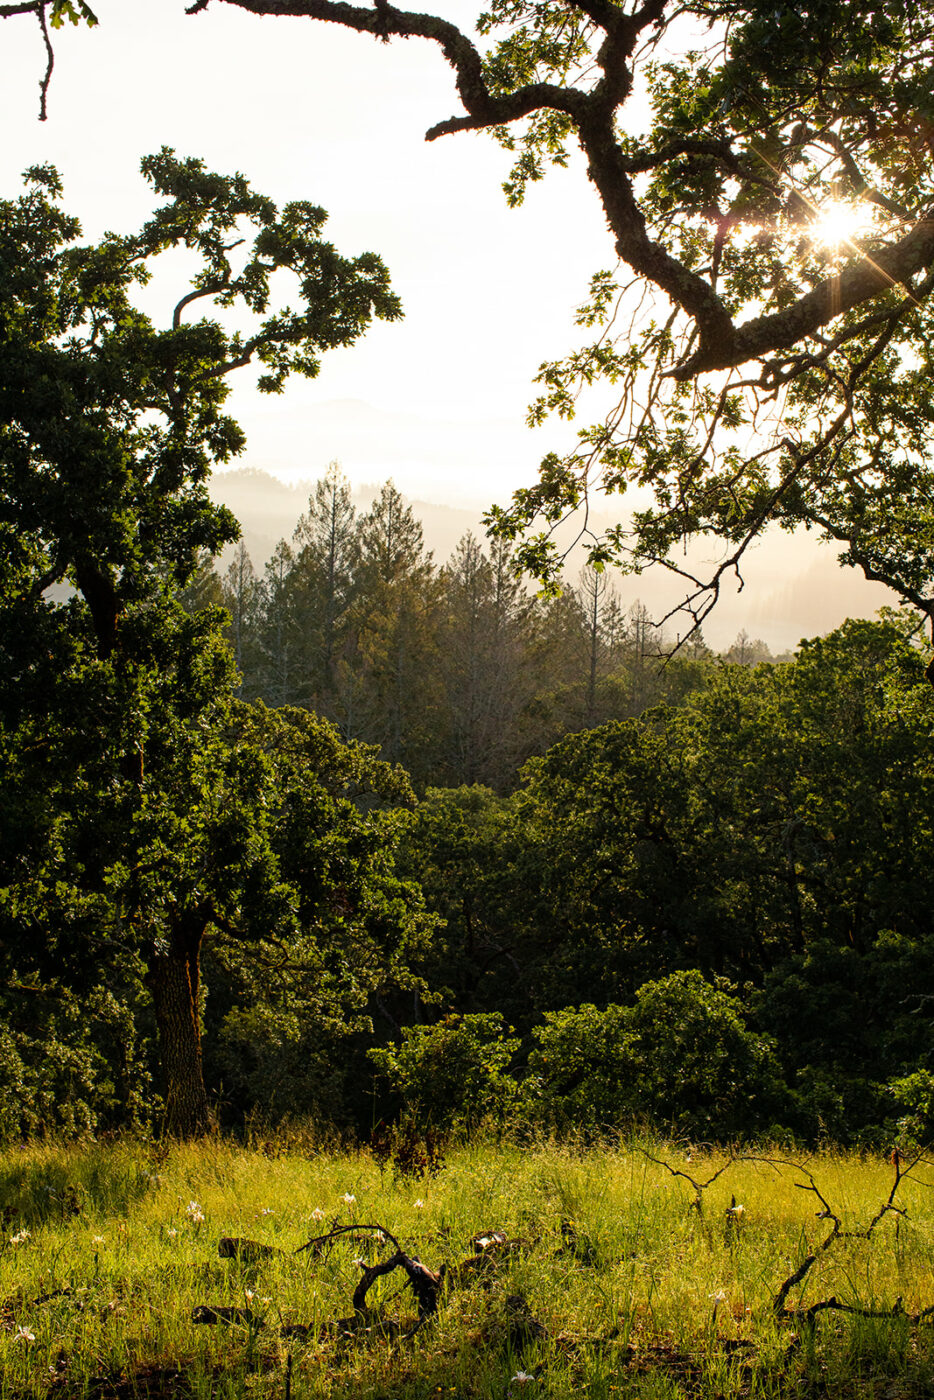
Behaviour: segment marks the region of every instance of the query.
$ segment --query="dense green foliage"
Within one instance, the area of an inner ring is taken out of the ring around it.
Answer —
[[[164,203],[139,234],[85,247],[59,205],[56,173],[33,170],[25,197],[0,204],[0,610],[0,1136],[158,1121],[177,1134],[206,1132],[215,1115],[303,1116],[357,1131],[387,1115],[421,1129],[470,1132],[487,1118],[562,1131],[604,1132],[648,1120],[698,1139],[775,1132],[860,1140],[922,1136],[931,1122],[933,698],[909,618],[849,623],[782,664],[748,666],[712,657],[699,645],[660,671],[641,610],[626,615],[594,570],[559,599],[531,600],[514,580],[509,549],[466,540],[441,571],[424,551],[419,525],[391,483],[358,521],[336,470],[317,485],[291,545],[281,542],[258,581],[242,549],[219,579],[206,561],[237,536],[236,522],[206,495],[208,469],[240,449],[242,434],[224,412],[227,372],[256,359],[268,392],[398,307],[378,258],[344,259],[319,238],[323,212],[302,204],[280,211],[246,185],[164,152],[143,164]],[[162,252],[184,249],[198,267],[163,331],[135,309],[130,292]],[[251,332],[185,316],[200,300],[254,314]],[[303,310],[270,312],[271,286],[294,274]]]
[[[602,1012],[592,1005],[545,1013],[543,1025],[534,1030],[535,1048],[529,1058],[529,1076],[524,1085],[525,1110],[533,1121],[565,1133],[583,1130],[611,1132],[617,1124],[644,1121],[667,1126],[673,1135],[703,1140],[726,1140],[772,1128],[787,1112],[780,1072],[771,1042],[746,1029],[741,1004],[722,987],[712,985],[693,969],[641,986],[631,1007],[608,1005]]]
[[[711,668],[706,685],[683,704],[569,737],[526,766],[524,788],[507,802],[479,789],[429,794],[409,841],[411,869],[424,872],[426,894],[448,920],[428,980],[443,987],[446,1004],[466,1010],[501,1009],[518,1028],[530,1032],[544,1014],[595,1001],[601,1007],[636,1000],[640,987],[682,969],[729,979],[740,992],[749,1028],[773,1038],[793,1100],[774,1111],[799,1132],[847,1136],[898,1116],[889,1081],[928,1063],[931,1052],[930,828],[934,703],[920,656],[895,622],[849,624],[824,640],[806,643],[794,664]]]
[[[215,551],[239,533],[231,514],[211,504],[204,484],[211,466],[242,447],[241,429],[223,413],[229,371],[257,361],[260,389],[278,393],[290,372],[314,375],[322,350],[356,340],[374,315],[400,314],[381,261],[371,254],[347,261],[319,236],[325,212],[305,203],[279,210],[238,176],[222,177],[166,151],[142,164],[163,203],[139,234],[82,247],[77,222],[60,212],[56,172],[32,170],[24,197],[0,204],[0,749],[4,795],[0,849],[0,991],[3,1128],[8,1133],[129,1121],[144,1112],[141,1041],[157,1033],[167,1127],[202,1132],[211,1120],[202,1077],[200,961],[206,945],[246,996],[262,985],[267,1017],[315,1019],[322,1028],[353,1028],[372,987],[406,975],[400,949],[427,928],[417,892],[398,883],[391,861],[411,795],[407,779],[306,713],[247,708],[232,697],[234,675],[219,608],[187,614],[178,598],[203,551]],[[184,249],[193,261],[193,279],[162,331],[134,307],[130,294],[161,253]],[[205,300],[240,312],[241,330],[229,331],[217,320],[186,321],[187,309]],[[274,308],[271,285],[292,277],[297,309]]]
[[[503,1122],[515,1096],[515,1082],[504,1073],[520,1041],[507,1035],[501,1015],[493,1013],[446,1017],[433,1026],[417,1025],[404,1028],[400,1045],[370,1050],[369,1055],[393,1096],[397,1098],[404,1116],[420,1126],[433,1127],[445,1134],[457,1125],[469,1132],[487,1120]]]

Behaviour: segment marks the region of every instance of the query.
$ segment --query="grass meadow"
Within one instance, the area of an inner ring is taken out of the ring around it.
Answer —
[[[398,1180],[365,1152],[323,1151],[296,1134],[242,1146],[222,1139],[169,1147],[131,1141],[73,1146],[30,1145],[0,1153],[0,1397],[246,1396],[340,1400],[510,1400],[779,1396],[876,1397],[897,1400],[934,1393],[934,1328],[922,1313],[934,1304],[934,1165],[916,1164],[868,1236],[864,1233],[892,1192],[895,1168],[881,1157],[830,1153],[780,1160],[747,1160],[648,1141],[598,1149],[550,1145],[473,1144],[450,1150],[444,1169],[432,1179]],[[437,1311],[409,1337],[419,1313],[401,1269],[375,1279],[367,1296],[368,1326],[355,1328],[352,1295],[366,1265],[388,1257],[394,1247],[362,1228],[296,1254],[304,1242],[345,1224],[382,1226],[431,1270],[449,1266]],[[220,1239],[246,1237],[282,1251],[254,1260],[218,1257]],[[774,1311],[780,1287],[835,1228],[840,1231]],[[234,1309],[231,1322],[198,1325],[192,1314],[202,1307]]]

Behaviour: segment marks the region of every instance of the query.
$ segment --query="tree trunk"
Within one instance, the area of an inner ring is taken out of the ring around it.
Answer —
[[[199,922],[198,930],[176,931],[173,935],[168,950],[153,957],[147,979],[152,993],[157,1024],[166,1100],[164,1130],[170,1135],[185,1138],[202,1136],[211,1130],[213,1125],[203,1078],[199,1009],[199,957],[203,929]]]

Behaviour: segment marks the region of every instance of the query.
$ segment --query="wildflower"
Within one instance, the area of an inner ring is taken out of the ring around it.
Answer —
[[[324,1220],[325,1216],[325,1212],[321,1209],[317,1207],[311,1211],[310,1218],[316,1221]]]
[[[366,1269],[368,1267],[367,1262],[363,1258],[358,1256],[353,1261],[354,1265],[362,1269]]]
[[[105,1237],[102,1235],[95,1235],[91,1237],[91,1242],[95,1247],[101,1245],[105,1243]]]
[[[24,1228],[16,1234],[10,1237],[9,1241],[15,1248],[31,1239],[31,1234],[29,1230]]]
[[[261,1296],[260,1301],[261,1305],[266,1306],[270,1305],[272,1301],[271,1297],[267,1296]]]
[[[419,1210],[425,1208],[425,1203],[423,1199],[419,1198],[413,1202],[413,1209]]]
[[[254,1298],[255,1294],[253,1290],[247,1289],[245,1292],[245,1298],[247,1303],[251,1304]]]
[[[271,1215],[275,1213],[273,1209],[269,1208],[261,1208],[260,1215],[265,1217]]]
[[[726,1213],[736,1219],[741,1218],[745,1212],[745,1207],[741,1203],[727,1208]]]
[[[36,1339],[35,1334],[28,1326],[19,1326],[14,1334],[13,1341],[23,1341],[27,1344],[34,1342]]]
[[[534,1375],[521,1370],[511,1377],[510,1384],[515,1383],[522,1385],[533,1382],[538,1378]]]
[[[169,1227],[166,1231],[167,1236],[172,1239],[177,1238],[177,1229],[173,1227]]]
[[[192,1224],[199,1225],[204,1222],[205,1217],[201,1207],[197,1201],[191,1199],[186,1211],[186,1216]]]
[[[722,1289],[720,1289],[708,1295],[709,1299],[714,1302],[715,1307],[726,1302],[728,1298],[726,1291]]]
[[[345,1204],[350,1205],[355,1203],[356,1199],[355,1195],[348,1193],[344,1193],[341,1198]]]

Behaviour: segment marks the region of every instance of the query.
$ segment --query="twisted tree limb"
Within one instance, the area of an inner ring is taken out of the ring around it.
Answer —
[[[632,182],[635,173],[657,169],[679,155],[703,156],[734,176],[744,171],[745,163],[730,141],[680,141],[633,153],[622,144],[616,126],[618,112],[633,92],[633,54],[648,29],[674,18],[669,0],[650,0],[630,13],[603,0],[579,0],[571,7],[586,16],[603,38],[593,59],[600,78],[588,89],[571,83],[531,82],[506,92],[493,91],[485,77],[483,56],[470,38],[455,25],[437,15],[400,9],[383,2],[374,7],[350,4],[343,0],[220,0],[257,16],[303,18],[328,22],[377,37],[423,38],[437,44],[451,67],[464,112],[434,124],[425,135],[429,141],[458,131],[500,128],[540,112],[557,112],[570,120],[588,165],[588,174],[599,195],[619,256],[640,276],[652,283],[693,319],[697,329],[696,343],[667,374],[680,383],[707,372],[734,368],[798,344],[846,312],[893,288],[905,287],[934,264],[934,207],[915,211],[909,231],[868,253],[852,244],[850,262],[780,309],[737,322],[706,277],[679,259],[652,235]],[[756,183],[768,185],[767,161]]]

